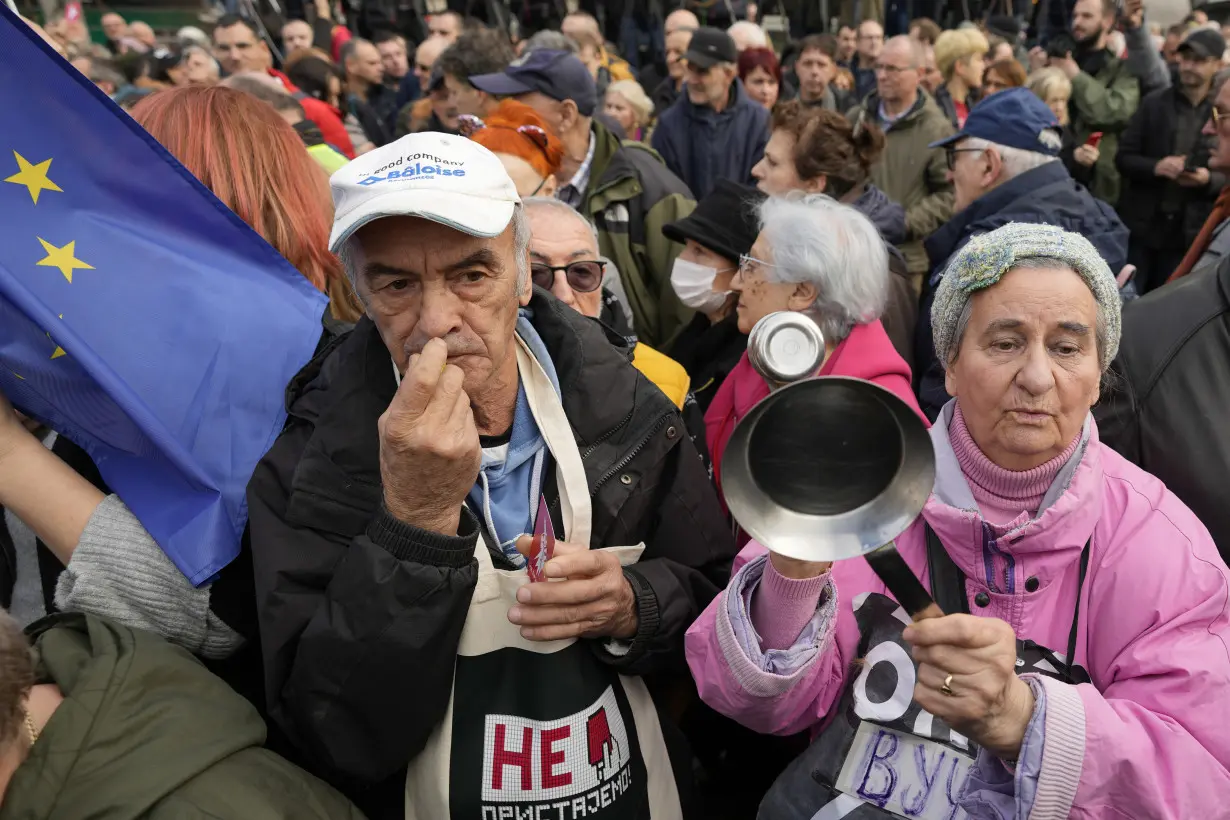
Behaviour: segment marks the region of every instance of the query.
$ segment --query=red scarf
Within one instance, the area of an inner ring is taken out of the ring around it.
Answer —
[[[1209,246],[1216,228],[1225,220],[1230,217],[1230,186],[1223,188],[1216,201],[1214,208],[1191,246],[1179,265],[1166,281],[1168,283],[1189,274]]]

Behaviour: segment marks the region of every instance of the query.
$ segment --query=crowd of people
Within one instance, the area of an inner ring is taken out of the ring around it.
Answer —
[[[1230,477],[1230,332],[1230,33],[1197,11],[1165,31],[1148,20],[1144,0],[1043,0],[1040,12],[936,22],[893,3],[840,3],[833,19],[771,26],[755,3],[686,3],[664,15],[634,7],[617,20],[599,5],[504,27],[436,8],[416,41],[399,20],[317,0],[283,20],[223,14],[209,28],[163,32],[108,12],[97,43],[76,14],[28,22],[62,61],[117,105],[329,300],[315,354],[285,389],[286,425],[247,483],[248,520],[239,556],[204,585],[190,583],[78,444],[0,402],[0,817],[745,818],[1223,818],[1230,781],[1230,515],[1217,488]],[[773,389],[749,356],[748,336],[766,316],[805,315],[825,346],[816,376],[863,379],[894,395],[928,429],[937,471],[927,504],[894,543],[946,615],[913,622],[867,562],[792,559],[748,535],[728,509],[722,471],[735,429]]]

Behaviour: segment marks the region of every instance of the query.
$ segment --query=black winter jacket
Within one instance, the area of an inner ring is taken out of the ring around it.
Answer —
[[[1182,249],[1191,246],[1212,209],[1214,200],[1227,182],[1226,175],[1211,170],[1209,184],[1201,188],[1183,188],[1153,173],[1158,160],[1176,153],[1190,156],[1197,166],[1206,167],[1210,150],[1215,138],[1198,133],[1194,145],[1175,150],[1175,105],[1188,105],[1186,99],[1176,101],[1176,96],[1183,94],[1178,87],[1158,90],[1144,98],[1120,138],[1116,161],[1124,183],[1118,209],[1134,240],[1144,240],[1146,247]],[[1170,185],[1174,185],[1182,203],[1174,221],[1167,222],[1161,206]],[[1212,103],[1211,94],[1197,109],[1197,119],[1202,123],[1207,121]]]
[[[318,773],[350,792],[372,817],[401,816],[404,799],[404,770],[442,718],[449,701],[457,647],[477,577],[477,519],[464,508],[458,536],[430,533],[392,518],[382,507],[377,422],[396,392],[390,357],[374,325],[367,319],[313,362],[288,387],[288,427],[258,466],[249,487],[251,548],[269,711]],[[642,561],[624,570],[637,598],[639,628],[627,655],[616,657],[592,641],[597,656],[629,675],[664,673],[668,679],[686,676],[682,645],[685,630],[725,584],[736,548],[706,473],[672,402],[631,366],[625,341],[536,288],[531,319],[554,362],[567,414],[581,450],[593,500],[593,547],[646,543]],[[546,496],[558,518],[558,492],[550,468]],[[512,568],[500,552],[491,551],[497,568]]]
[[[931,311],[936,289],[950,258],[973,237],[1013,222],[1049,224],[1083,235],[1096,247],[1113,272],[1117,273],[1127,261],[1128,232],[1111,206],[1095,198],[1083,187],[1074,181],[1059,161],[1045,164],[1024,173],[981,196],[927,238],[924,245],[933,265],[932,273],[924,283],[916,333],[914,374],[921,408],[933,421],[949,398],[944,385],[944,370],[935,354],[931,323]]]
[[[1103,390],[1102,400],[1094,409],[1101,439],[1129,460],[1161,479],[1198,517],[1209,530],[1224,559],[1230,562],[1230,506],[1226,502],[1226,485],[1230,470],[1230,428],[1226,423],[1230,399],[1230,260],[1224,260],[1216,269],[1184,277],[1124,306],[1122,343],[1112,369],[1115,376]]]

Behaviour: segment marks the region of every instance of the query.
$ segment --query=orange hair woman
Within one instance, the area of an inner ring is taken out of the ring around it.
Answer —
[[[313,284],[331,297],[330,311],[335,319],[355,323],[363,313],[347,282],[338,259],[327,250],[332,218],[332,203],[326,179],[294,130],[267,104],[243,92],[219,86],[188,86],[154,93],[140,101],[132,110],[132,117],[177,158],[199,180],[282,255]]]
[[[548,128],[544,120],[529,106],[512,99],[505,99],[485,121],[472,116],[461,116],[461,133],[492,151],[502,162],[522,198],[537,196],[553,196],[558,188],[557,174],[563,158],[563,147],[560,141]]]

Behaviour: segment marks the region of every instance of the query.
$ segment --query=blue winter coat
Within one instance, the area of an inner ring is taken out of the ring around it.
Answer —
[[[768,110],[748,97],[740,80],[736,78],[732,87],[733,103],[720,113],[692,103],[684,87],[674,105],[662,113],[652,138],[652,146],[662,157],[668,168],[685,182],[698,201],[708,195],[718,179],[727,179],[742,184],[754,184],[750,171],[761,158],[768,140],[770,118]]]
[[[935,353],[930,318],[935,292],[950,259],[970,238],[1013,222],[1050,224],[1083,235],[1095,246],[1115,274],[1126,264],[1129,232],[1111,206],[1097,199],[1072,178],[1062,163],[1055,161],[1026,172],[977,199],[927,238],[923,244],[933,265],[929,279],[924,283],[918,323],[916,329],[915,360],[916,385],[921,408],[933,421],[949,398],[944,385],[944,372]]]

